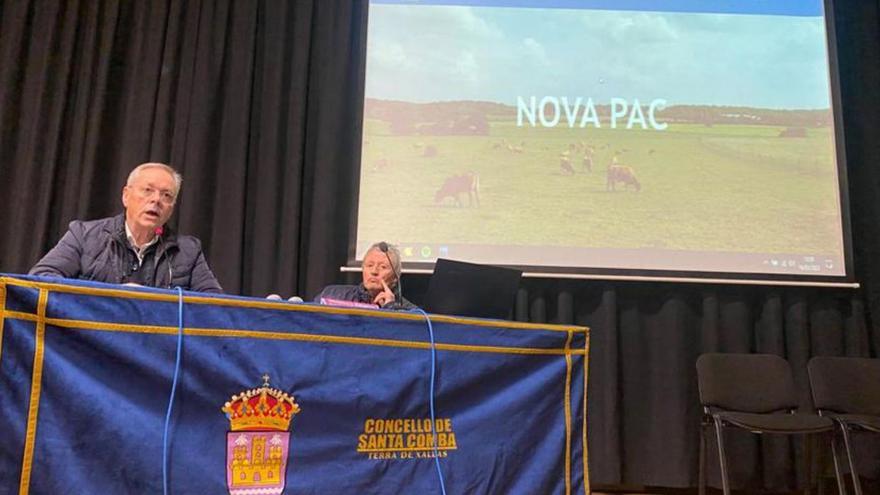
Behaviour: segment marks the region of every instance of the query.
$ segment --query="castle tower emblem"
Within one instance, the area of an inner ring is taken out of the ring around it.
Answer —
[[[284,491],[290,439],[290,424],[294,415],[300,412],[300,408],[291,395],[269,386],[269,375],[263,375],[263,385],[233,396],[222,408],[230,422],[230,430],[227,434],[227,486],[231,495],[279,495]]]

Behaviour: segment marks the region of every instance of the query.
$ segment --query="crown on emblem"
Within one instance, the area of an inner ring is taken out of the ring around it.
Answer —
[[[230,421],[231,431],[252,430],[268,430],[287,431],[294,415],[300,412],[300,408],[292,396],[283,391],[269,387],[269,375],[263,375],[264,382],[262,386],[232,396],[222,409]]]

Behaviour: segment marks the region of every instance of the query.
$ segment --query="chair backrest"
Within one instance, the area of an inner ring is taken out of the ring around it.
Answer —
[[[708,353],[700,356],[697,361],[697,371],[701,404],[705,406],[742,412],[763,413],[798,408],[793,377],[788,362],[779,356],[767,354],[736,354]]]
[[[837,357],[813,357],[808,364],[808,369],[815,408],[829,410],[840,413],[880,415],[880,359]]]

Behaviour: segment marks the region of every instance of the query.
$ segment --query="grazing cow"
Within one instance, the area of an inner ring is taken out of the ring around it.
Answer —
[[[583,169],[587,172],[592,172],[593,158],[595,151],[594,146],[584,145],[583,153],[582,164]]]
[[[590,153],[585,153],[582,160],[582,165],[584,170],[591,173],[592,171],[592,167],[593,163],[592,154]]]
[[[615,190],[615,184],[619,182],[623,183],[625,191],[631,184],[638,192],[641,188],[640,183],[634,171],[631,167],[623,165],[610,165],[607,170],[606,183],[606,190],[613,191]]]
[[[435,204],[440,204],[445,198],[449,197],[453,198],[455,206],[461,207],[464,206],[463,202],[460,197],[461,194],[467,194],[468,200],[468,206],[480,207],[479,188],[479,175],[473,171],[459,175],[448,177],[436,193],[434,198]]]
[[[575,172],[572,166],[571,161],[567,153],[560,154],[560,167],[563,174],[568,175],[573,175]]]

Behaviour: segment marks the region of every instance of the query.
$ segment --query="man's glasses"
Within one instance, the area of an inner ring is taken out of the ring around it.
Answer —
[[[158,194],[159,201],[167,205],[171,205],[175,203],[176,197],[170,190],[159,190],[149,186],[132,186],[140,198],[148,200],[150,199],[156,194]]]

